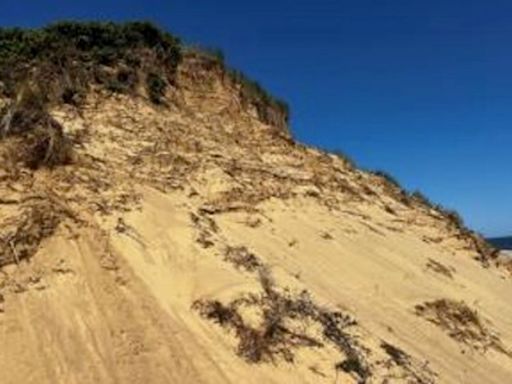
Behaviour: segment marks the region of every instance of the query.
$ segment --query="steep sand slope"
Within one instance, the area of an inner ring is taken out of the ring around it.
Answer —
[[[260,205],[258,213],[237,212],[215,215],[219,239],[214,246],[204,249],[195,240],[197,229],[190,217],[193,206],[184,194],[166,194],[147,188],[140,210],[127,214],[123,220],[127,230],[117,231],[115,222],[103,222],[103,232],[81,229],[78,237],[66,230],[61,231],[40,250],[30,265],[7,269],[9,291],[0,318],[2,341],[0,367],[4,383],[63,383],[276,382],[335,382],[352,382],[349,376],[335,371],[334,365],[342,357],[332,348],[297,348],[294,364],[279,360],[273,363],[249,364],[236,355],[236,341],[233,334],[200,317],[192,307],[194,301],[201,298],[228,300],[245,292],[258,292],[258,276],[239,270],[223,259],[224,244],[244,245],[270,267],[278,284],[299,291],[305,288],[322,304],[352,314],[358,321],[359,342],[379,355],[379,344],[382,339],[411,355],[415,371],[422,372],[427,363],[434,383],[507,383],[512,371],[512,358],[497,350],[480,351],[452,339],[440,328],[415,314],[414,305],[435,299],[463,300],[472,305],[490,328],[498,332],[504,345],[512,346],[512,310],[508,302],[512,289],[511,282],[495,270],[485,270],[474,260],[451,254],[418,240],[415,236],[386,230],[376,233],[347,214],[337,215],[307,199],[273,200]],[[375,362],[375,383],[387,378],[396,383],[405,372],[391,372]],[[432,259],[454,270],[451,278],[427,268]],[[254,228],[251,224],[259,220],[261,224]]]
[[[475,239],[442,213],[421,202],[408,198],[383,178],[354,169],[346,160],[295,143],[282,128],[263,124],[253,110],[242,107],[235,88],[218,71],[189,59],[179,70],[180,89],[168,95],[169,105],[155,108],[142,98],[114,97],[100,92],[91,94],[83,108],[59,107],[52,112],[74,142],[74,163],[53,170],[17,168],[8,163],[12,140],[1,142],[0,199],[1,262],[0,277],[0,383],[327,383],[509,383],[512,377],[512,284],[508,270],[495,266]]]

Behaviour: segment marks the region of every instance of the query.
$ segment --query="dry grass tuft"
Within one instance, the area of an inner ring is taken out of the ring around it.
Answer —
[[[226,305],[216,301],[199,301],[194,304],[194,308],[199,311],[201,316],[217,323],[223,327],[234,330],[238,340],[237,354],[251,363],[275,361],[278,356],[289,362],[294,362],[294,356],[293,349],[301,347],[322,347],[321,343],[308,335],[297,332],[287,326],[287,320],[297,318],[299,309],[303,305],[282,296],[274,290],[273,281],[266,275],[262,276],[262,285],[265,292],[260,295],[250,295],[238,299]],[[262,315],[258,327],[253,327],[242,316],[243,309],[255,307],[261,310]]]
[[[30,259],[37,251],[41,242],[46,238],[51,236],[55,231],[61,221],[61,216],[56,208],[50,203],[42,201],[23,209],[21,214],[15,217],[10,218],[1,223],[0,242],[0,267],[10,264],[18,263],[23,260]]]
[[[237,354],[250,363],[271,362],[281,358],[290,363],[294,361],[294,352],[299,348],[321,348],[325,343],[329,343],[335,347],[344,355],[344,360],[335,367],[356,375],[361,382],[365,382],[371,375],[369,365],[366,359],[365,353],[354,338],[346,332],[346,328],[357,324],[354,320],[344,314],[327,310],[317,305],[306,291],[296,294],[278,289],[270,272],[266,267],[262,266],[257,268],[262,292],[258,294],[250,294],[239,298],[227,304],[215,300],[211,301],[197,301],[193,306],[201,316],[215,322],[221,326],[234,332],[238,340]],[[243,315],[247,309],[255,309],[261,314],[257,327],[245,319]],[[321,335],[315,334],[307,325],[316,324],[322,331]]]
[[[48,112],[44,100],[43,92],[35,87],[25,87],[18,95],[16,100],[3,108],[1,112],[2,117],[0,125],[1,138],[13,137],[13,144],[10,148],[10,160],[16,163],[21,163],[32,169],[47,167],[51,168],[60,165],[70,164],[72,157],[72,147],[71,142],[65,135],[62,127]]]
[[[253,272],[261,268],[262,265],[258,258],[245,247],[244,246],[238,247],[234,247],[228,246],[225,251],[225,260],[233,264],[236,268],[240,269],[244,269],[249,272]]]
[[[441,263],[429,258],[427,263],[426,265],[427,269],[429,269],[435,272],[443,275],[451,279],[453,279],[453,272],[455,272],[454,268],[450,268],[446,266]]]
[[[447,299],[441,299],[424,303],[415,307],[416,314],[435,324],[445,331],[450,337],[459,342],[467,345],[476,350],[480,350],[485,352],[489,349],[493,349],[499,352],[512,355],[503,345],[498,335],[486,326],[483,322],[478,312],[470,307],[465,303]]]
[[[409,364],[410,356],[404,352],[404,351],[397,347],[386,342],[382,342],[381,347],[387,354],[395,364],[402,366]]]
[[[53,168],[57,166],[70,164],[72,160],[72,147],[71,142],[64,134],[61,125],[53,124],[47,129],[38,129],[28,135],[24,141],[20,144],[19,159],[22,162],[28,167],[32,169],[38,169],[44,167]]]
[[[396,373],[392,375],[387,374],[388,379],[386,379],[382,382],[392,382],[387,380],[395,379],[399,377],[408,378],[408,383],[423,384],[434,384],[438,375],[430,369],[427,362],[420,364],[402,349],[384,341],[379,345],[389,358],[383,362],[390,373]]]

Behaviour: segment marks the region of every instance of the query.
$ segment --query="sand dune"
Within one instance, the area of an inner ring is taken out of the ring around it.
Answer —
[[[255,110],[242,104],[235,85],[225,80],[220,69],[205,69],[196,57],[186,59],[178,70],[180,89],[168,94],[169,106],[153,106],[144,97],[116,96],[98,90],[90,93],[81,109],[57,104],[50,112],[76,144],[72,163],[51,169],[14,168],[7,161],[17,140],[8,138],[0,143],[0,226],[0,380],[1,384],[176,383],[509,383],[512,377],[512,285],[509,271],[494,260],[480,239],[442,212],[408,195],[384,178],[356,169],[345,159],[295,143],[285,129],[262,121]]]

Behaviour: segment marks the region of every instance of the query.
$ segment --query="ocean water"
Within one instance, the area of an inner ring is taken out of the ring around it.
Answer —
[[[504,237],[500,238],[493,238],[487,240],[496,247],[501,249],[512,250],[512,237]]]

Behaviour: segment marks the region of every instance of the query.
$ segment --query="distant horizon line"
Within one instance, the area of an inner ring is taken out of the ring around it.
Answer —
[[[512,240],[512,235],[508,235],[510,236],[487,236],[487,239],[492,240]]]

